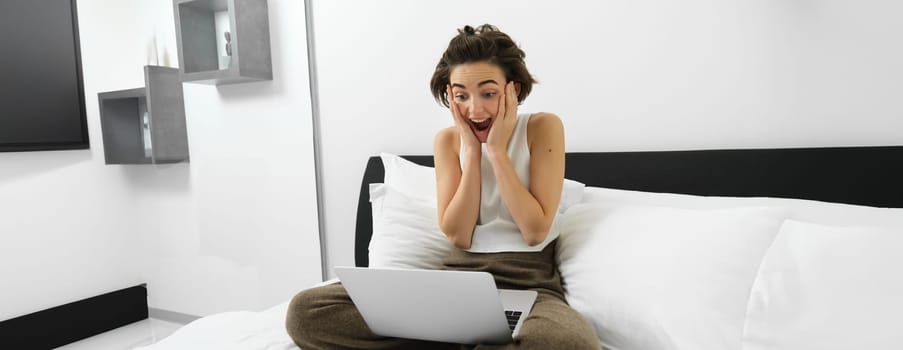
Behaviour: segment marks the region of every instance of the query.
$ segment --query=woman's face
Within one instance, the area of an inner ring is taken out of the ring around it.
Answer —
[[[485,143],[499,108],[499,100],[507,82],[501,68],[493,64],[482,62],[455,65],[450,72],[450,83],[452,87],[452,97],[451,102],[455,103],[461,115],[470,122],[470,127],[479,141]]]

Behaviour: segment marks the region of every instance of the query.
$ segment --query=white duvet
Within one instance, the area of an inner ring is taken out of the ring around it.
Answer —
[[[301,350],[293,342],[285,330],[285,318],[290,300],[260,312],[242,311],[225,312],[204,317],[194,321],[182,327],[169,336],[154,344],[142,347],[135,348],[135,350],[193,350],[199,349],[244,350],[250,349],[271,350]],[[313,288],[337,282],[339,279],[332,279],[316,284]]]
[[[285,329],[285,317],[289,301],[280,304],[260,312],[241,311],[227,312],[212,315],[199,319],[184,326],[169,336],[154,344],[144,347],[136,348],[142,350],[177,350],[216,349],[228,350],[235,349],[298,350],[299,348],[292,342]]]

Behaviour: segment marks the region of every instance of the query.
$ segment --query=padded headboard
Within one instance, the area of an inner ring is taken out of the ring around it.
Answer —
[[[903,208],[903,146],[887,147],[861,147],[678,151],[567,153],[565,177],[591,186],[644,191],[716,196],[796,198],[881,207]],[[384,169],[379,156],[369,158],[362,181],[357,213],[355,252],[355,265],[361,267],[368,266],[368,247],[372,231],[372,213],[369,201],[369,184],[383,182]],[[433,166],[432,156],[402,156],[418,164]]]

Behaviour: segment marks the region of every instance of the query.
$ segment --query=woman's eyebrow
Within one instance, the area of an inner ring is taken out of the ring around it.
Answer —
[[[485,80],[479,83],[478,86],[481,86],[485,84],[492,83],[496,85],[499,85],[495,80],[491,79],[487,80]]]
[[[480,87],[486,84],[491,83],[496,85],[500,85],[493,79],[490,79],[482,81],[478,84],[478,87]],[[462,84],[457,83],[453,83],[452,86],[452,87],[456,87],[464,89],[466,89],[466,87]]]

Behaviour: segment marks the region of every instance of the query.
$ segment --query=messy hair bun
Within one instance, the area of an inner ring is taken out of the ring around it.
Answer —
[[[451,39],[436,68],[430,82],[431,91],[436,101],[448,107],[446,86],[450,83],[450,71],[456,65],[467,63],[485,62],[499,66],[505,75],[506,80],[518,83],[520,87],[518,98],[519,103],[523,102],[532,90],[532,84],[537,82],[528,71],[524,62],[525,54],[508,35],[488,23],[475,28],[469,25],[457,30],[459,34]]]

